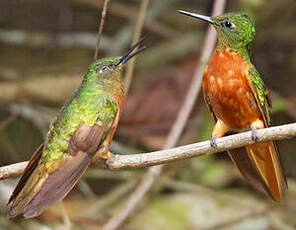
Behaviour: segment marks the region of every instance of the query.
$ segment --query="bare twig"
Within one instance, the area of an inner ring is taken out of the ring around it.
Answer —
[[[191,86],[185,99],[185,103],[178,114],[177,118],[168,136],[165,144],[163,148],[164,149],[170,148],[176,145],[177,142],[183,131],[188,118],[191,112],[200,90],[202,75],[206,62],[209,58],[212,51],[214,47],[216,36],[213,30],[208,30],[203,47],[200,59],[200,62],[198,66]],[[131,194],[129,198],[119,213],[110,219],[104,227],[103,230],[114,230],[118,228],[128,217],[132,212],[152,186],[157,177],[159,176],[162,170],[163,166],[159,165],[160,166],[151,167],[144,176],[135,191]],[[212,15],[221,14],[224,10],[225,0],[215,0]]]
[[[108,162],[109,169],[136,168],[169,163],[185,159],[221,152],[223,151],[257,143],[252,140],[251,136],[253,132],[249,131],[216,139],[217,140],[217,148],[212,148],[209,141],[205,141],[183,146],[148,153],[124,155],[116,155],[112,154]],[[288,139],[296,136],[296,122],[292,123],[258,130],[258,142]],[[6,166],[0,167],[0,180],[1,180],[21,175],[28,162],[27,161]]]
[[[224,137],[217,139],[217,148],[212,148],[209,141],[205,141],[197,143],[169,149],[147,153],[140,154],[122,155],[112,155],[108,162],[108,166],[112,169],[128,168],[141,167],[145,167],[155,165],[168,163],[183,159],[186,159],[199,156],[206,155],[240,147],[256,143],[251,139],[252,131],[242,133]],[[272,127],[258,130],[259,141],[261,142],[273,140],[277,140],[288,139],[296,136],[296,121],[295,123],[277,126]]]
[[[0,180],[6,179],[9,178],[16,177],[22,174],[29,161],[23,161],[25,162],[16,163],[11,165],[0,167]]]
[[[146,15],[146,11],[149,3],[149,0],[142,0],[141,3],[139,12],[137,20],[137,25],[136,23],[135,30],[133,40],[133,44],[137,42],[140,38]],[[133,59],[131,59],[127,65],[127,68],[124,81],[125,89],[125,96],[126,96],[129,90],[131,83],[134,69],[136,58],[135,56]]]
[[[105,22],[106,15],[108,7],[108,5],[110,1],[111,0],[105,0],[104,3],[104,4],[101,17],[100,25],[97,37],[96,44],[94,59],[96,60],[98,59],[99,47],[100,42],[103,30],[103,29]]]

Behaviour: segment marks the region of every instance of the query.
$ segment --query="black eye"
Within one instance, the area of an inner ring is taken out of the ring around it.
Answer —
[[[97,70],[97,72],[102,73],[106,72],[111,70],[111,67],[107,65],[106,65],[99,67]]]
[[[103,70],[101,71],[105,72],[110,70],[110,67],[108,66],[102,66],[100,70]]]
[[[235,28],[235,25],[230,21],[226,21],[222,24],[225,28],[229,28],[227,29],[231,28]]]

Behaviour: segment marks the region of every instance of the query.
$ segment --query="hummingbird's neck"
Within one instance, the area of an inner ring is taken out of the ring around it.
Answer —
[[[232,52],[237,54],[238,56],[243,57],[244,60],[248,62],[250,61],[249,53],[248,51],[248,47],[239,43],[234,43],[230,41],[224,37],[223,36],[219,37],[218,35],[218,40],[216,50],[220,50],[222,52]]]
[[[110,94],[115,95],[120,95],[124,93],[124,87],[123,82],[119,76],[117,80],[117,78],[107,79],[100,79],[97,83],[95,87],[96,89],[103,90],[107,92],[110,92]]]
[[[82,85],[82,88],[86,89],[86,88],[93,92],[94,94],[102,92],[102,91],[107,92],[113,95],[120,95],[124,93],[124,89],[123,82],[121,79],[121,77],[119,73],[118,76],[114,76],[111,78],[97,78],[85,79]]]

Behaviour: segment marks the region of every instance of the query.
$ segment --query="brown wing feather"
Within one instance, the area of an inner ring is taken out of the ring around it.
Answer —
[[[260,176],[261,176],[269,191],[270,196],[275,200],[278,201],[281,199],[283,193],[287,188],[287,181],[284,173],[279,151],[276,146],[275,142],[270,141],[270,142],[259,143],[254,145],[248,146],[246,148],[249,156]],[[256,85],[253,85],[251,81],[248,78],[248,84],[251,91],[256,100],[257,107],[259,108],[265,127],[271,126],[270,113],[270,109],[272,105],[270,97],[264,85],[263,81],[259,81],[261,88],[262,88],[260,92],[256,89]],[[262,96],[265,103],[261,104],[257,94],[261,92]],[[253,66],[252,71],[253,74],[259,74]]]
[[[32,218],[38,216],[45,209],[56,202],[63,199],[71,190],[86,170],[88,167],[91,160],[91,155],[85,152],[78,152],[74,157],[70,157],[55,171],[44,181],[41,188],[38,192],[28,204],[23,213],[25,218]]]
[[[23,173],[21,177],[9,200],[7,204],[8,204],[13,200],[14,200],[16,196],[17,196],[24,186],[29,177],[37,166],[40,158],[43,151],[44,144],[41,144],[35,152],[31,158]]]
[[[13,202],[8,214],[9,218],[19,215],[23,213],[26,218],[31,218],[37,216],[46,208],[52,204],[64,198],[70,191],[88,167],[94,154],[101,142],[102,136],[105,130],[101,126],[95,125],[93,126],[81,125],[79,129],[74,133],[69,143],[69,152],[66,158],[62,162],[58,162],[59,166],[56,170],[48,175],[47,178],[42,178],[38,171],[39,165],[36,169],[33,176],[29,178],[30,181],[21,187],[22,190],[18,197],[17,195],[12,198]]]

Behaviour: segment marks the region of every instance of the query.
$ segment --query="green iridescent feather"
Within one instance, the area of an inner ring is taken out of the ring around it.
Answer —
[[[249,64],[248,79],[251,83],[251,86],[255,92],[255,96],[257,99],[261,111],[264,115],[264,119],[266,120],[268,126],[270,126],[271,125],[270,110],[271,105],[269,99],[268,95],[268,91],[264,84],[264,83],[259,73],[254,66],[255,65]]]
[[[101,66],[106,66],[111,63],[115,63],[119,61],[120,57],[114,58],[106,58],[99,61],[95,62],[90,66],[81,86],[72,96],[64,106],[54,121],[51,125],[47,134],[47,145],[41,157],[48,161],[52,160],[59,159],[68,151],[68,143],[75,131],[83,124],[90,126],[92,126],[96,124],[100,126],[104,126],[104,132],[102,140],[106,137],[112,126],[115,120],[116,115],[118,111],[117,104],[114,98],[111,94],[105,92],[111,92],[116,95],[116,94],[123,93],[123,87],[121,83],[116,87],[115,81],[120,80],[120,69],[111,76],[103,76],[99,73],[97,73]]]

